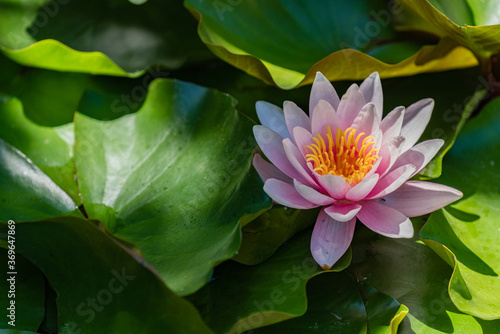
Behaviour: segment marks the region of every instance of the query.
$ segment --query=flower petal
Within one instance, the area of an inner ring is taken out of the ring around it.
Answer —
[[[444,141],[441,139],[432,139],[420,143],[416,145],[399,156],[391,168],[391,170],[398,168],[403,165],[409,164],[413,165],[417,168],[410,177],[414,176],[416,174],[426,166],[432,158],[436,155],[440,148],[444,145]]]
[[[286,125],[290,134],[292,139],[295,141],[293,134],[293,129],[298,126],[307,129],[305,130],[310,130],[311,122],[309,118],[302,109],[298,107],[295,103],[289,101],[285,101],[283,110],[284,110],[285,119]]]
[[[256,101],[256,109],[257,115],[262,125],[267,127],[277,133],[283,138],[291,137],[286,125],[284,114],[282,109],[270,103],[263,101]]]
[[[304,157],[311,152],[307,147],[306,149],[306,145],[310,145],[313,143],[312,134],[307,130],[301,127],[295,127],[293,136],[297,147],[300,151]]]
[[[313,117],[313,111],[320,99],[322,99],[329,103],[334,109],[337,109],[340,101],[339,97],[333,86],[323,74],[317,71],[315,79],[312,86],[310,97],[309,108],[310,116]]]
[[[375,105],[371,102],[363,106],[358,115],[353,122],[352,127],[356,129],[357,136],[363,132],[368,136],[372,135],[375,131],[379,129],[380,122],[380,118],[376,114]]]
[[[368,199],[378,198],[386,195],[390,193],[399,188],[402,184],[408,180],[415,170],[415,166],[409,164],[400,167],[390,172],[381,179],[373,189],[366,197]]]
[[[360,86],[360,89],[364,96],[367,102],[371,102],[374,103],[378,118],[382,120],[383,108],[383,95],[381,81],[378,72],[373,72],[369,77],[364,80]]]
[[[303,184],[296,180],[293,180],[295,188],[300,195],[304,198],[310,202],[315,204],[321,206],[329,205],[335,202],[335,200],[329,196],[323,194],[319,192],[313,188],[304,184]]]
[[[319,183],[328,194],[335,199],[340,200],[344,199],[346,194],[351,188],[351,187],[345,180],[342,176],[336,175],[332,175],[328,174],[326,175],[317,175],[317,179]]]
[[[397,136],[392,138],[392,140],[382,146],[379,152],[379,156],[381,157],[381,161],[380,165],[376,171],[383,177],[391,168],[397,160],[401,154],[401,150],[402,150],[405,139],[403,136]]]
[[[410,219],[402,213],[394,209],[376,202],[374,201],[366,201],[361,204],[363,206],[357,215],[358,219],[366,226],[375,232],[388,237],[397,238],[411,238],[413,235],[413,227]]]
[[[321,210],[313,230],[311,241],[311,253],[316,262],[325,270],[330,269],[342,256],[346,251],[351,243],[355,228],[356,218],[354,218],[347,222],[339,222],[333,219],[325,213],[325,210]]]
[[[345,196],[347,200],[354,201],[358,201],[363,199],[370,193],[377,183],[379,178],[379,174],[374,174],[370,177],[366,177],[362,181],[357,184],[350,189]]]
[[[418,141],[430,120],[432,112],[434,105],[434,99],[423,99],[413,104],[406,108],[401,131],[401,135],[405,137],[406,141],[403,150],[403,152],[410,148]]]
[[[380,128],[383,133],[383,137],[382,146],[389,142],[395,137],[400,135],[404,117],[405,108],[401,106],[397,107],[393,110],[382,120],[380,124]]]
[[[311,120],[311,124],[312,134],[315,135],[319,133],[324,137],[327,132],[327,126],[330,126],[334,137],[337,130],[337,128],[341,126],[339,119],[334,109],[329,103],[324,100],[319,100],[314,110],[312,119]]]
[[[366,105],[366,101],[360,89],[356,84],[352,84],[342,98],[337,109],[337,113],[341,123],[343,130],[351,126],[354,120],[363,106]]]
[[[361,205],[354,203],[336,203],[326,208],[325,207],[325,212],[333,219],[340,222],[347,222],[354,218],[361,208]]]
[[[255,154],[252,162],[259,175],[264,182],[268,179],[272,178],[284,181],[284,182],[291,183],[292,179],[279,170],[276,166],[268,162],[259,154]]]
[[[297,178],[302,179],[301,175],[298,173],[289,161],[287,157],[282,143],[283,139],[280,135],[268,128],[264,126],[260,125],[255,125],[253,128],[254,135],[259,146],[267,158],[277,167],[284,173],[288,176],[292,178]]]
[[[459,199],[463,196],[462,192],[453,188],[444,185],[421,181],[408,181],[396,190],[395,191],[380,199],[381,203],[397,210],[409,217],[414,217],[423,215],[434,211],[446,206],[451,203]]]
[[[291,141],[289,138],[283,139],[283,146],[286,155],[290,163],[300,175],[300,178],[296,178],[304,184],[308,184],[314,187],[319,189],[318,183],[316,181],[312,176],[312,172],[313,173],[307,165],[307,163],[304,157],[295,145]]]
[[[276,202],[282,205],[293,208],[300,209],[308,209],[313,208],[318,206],[310,202],[305,199],[298,193],[293,185],[276,179],[269,179],[265,182],[263,190]]]

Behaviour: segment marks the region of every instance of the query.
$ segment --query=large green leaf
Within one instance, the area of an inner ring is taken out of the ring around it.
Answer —
[[[428,247],[415,237],[411,239],[394,239],[378,236],[366,228],[361,228],[356,231],[353,247],[353,264],[349,270],[361,281],[367,281],[378,290],[394,298],[400,303],[406,305],[409,310],[408,316],[403,322],[400,328],[400,333],[483,333],[488,334],[497,333],[500,329],[500,321],[485,321],[460,312],[451,301],[448,292],[448,282],[452,271],[447,264]],[[416,230],[426,221],[418,218],[413,219]]]
[[[194,61],[210,58],[209,52],[196,35],[196,22],[190,16],[179,1],[150,0],[140,6],[127,1],[80,1],[62,2],[57,0],[51,1],[40,7],[45,1],[19,1],[1,0],[0,5],[0,49],[5,55],[19,63],[24,65],[62,71],[133,77],[140,75],[152,64],[160,64],[170,69],[178,68],[188,61]]]
[[[362,79],[374,71],[378,71],[382,77],[391,77],[425,72],[467,67],[476,65],[477,61],[469,51],[445,40],[435,46],[426,46],[412,41],[400,42],[401,36],[391,29],[392,14],[400,11],[399,6],[388,6],[386,1],[369,1],[363,0],[336,2],[326,1],[285,1],[281,0],[265,1],[222,1],[210,2],[199,0],[186,0],[186,5],[200,21],[198,31],[201,38],[217,56],[235,66],[269,83],[287,89],[313,82],[316,71],[320,71],[331,80]]]
[[[320,210],[301,210],[278,206],[276,206],[257,217],[242,228],[242,241],[237,255],[232,259],[238,262],[249,265],[254,265],[262,262],[269,258],[281,245],[292,237],[296,233],[315,223]]]
[[[7,142],[21,151],[61,188],[70,195],[74,202],[79,204],[80,200],[75,177],[76,173],[73,158],[73,151],[74,137],[73,124],[53,128],[41,126],[30,121],[24,114],[21,102],[17,99],[0,96],[0,138]],[[27,189],[28,193],[31,191]]]
[[[218,333],[240,333],[302,315],[306,312],[307,304],[305,287],[309,279],[322,271],[312,257],[310,251],[311,230],[297,235],[281,248],[268,260],[256,266],[247,266],[233,262],[226,262],[215,269],[214,280],[190,298],[198,308],[207,324]],[[351,254],[349,249],[331,270],[336,271],[342,270],[350,264]],[[220,298],[220,296],[231,296],[231,298]]]
[[[6,222],[12,219],[16,221],[25,221],[69,214],[73,212],[77,209],[76,205],[69,195],[62,190],[56,183],[45,174],[35,165],[21,152],[4,141],[0,138],[0,221]]]
[[[461,45],[471,50],[479,59],[483,61],[483,69],[487,71],[491,71],[491,66],[490,57],[500,52],[500,6],[497,0],[458,0],[453,3],[441,0],[426,0],[422,1],[400,0],[409,8],[419,15],[425,24],[410,24],[410,27],[405,27],[405,19],[399,22],[404,30],[409,28],[420,30],[427,25],[432,26],[434,31],[441,35],[446,36],[454,40],[457,45]]]
[[[4,314],[1,318],[0,323],[0,328],[5,329],[14,329],[32,331],[37,331],[44,319],[45,285],[43,274],[31,263],[19,254],[15,254],[10,263],[8,256],[13,256],[7,251],[8,245],[7,234],[2,236],[0,243],[0,252],[1,264],[0,279],[3,295],[0,299],[0,306]],[[11,248],[16,246],[15,239],[16,235],[11,235]],[[8,316],[12,314],[9,308],[13,310],[12,318]],[[15,304],[12,306],[11,301]]]
[[[497,204],[500,202],[498,166],[500,162],[498,130],[500,126],[500,99],[495,99],[474,119],[466,126],[445,161],[446,172],[439,181],[463,191],[465,197],[451,208],[433,214],[421,232],[421,238],[450,264],[455,269],[450,284],[450,296],[458,309],[484,319],[500,319],[500,247],[498,235],[500,228],[500,210]]]
[[[360,333],[367,333],[367,316],[363,301],[352,279],[345,273],[323,273],[313,278],[307,283],[308,310],[303,316],[259,329],[254,332],[259,333],[334,333],[345,334]]]
[[[239,218],[248,213],[256,213],[270,206],[270,201],[263,191],[258,175],[251,168],[251,157],[255,144],[251,130],[252,123],[238,114],[234,107],[235,101],[229,96],[191,84],[168,80],[158,80],[151,83],[149,95],[140,111],[112,121],[99,121],[80,114],[75,116],[75,159],[82,200],[89,217],[101,219],[112,233],[139,246],[148,262],[152,264],[173,290],[181,294],[188,294],[197,290],[209,280],[212,267],[235,254],[240,242]]]
[[[16,224],[16,236],[23,236],[16,239],[16,251],[24,256],[42,271],[58,295],[57,300],[59,329],[60,333],[125,333],[140,332],[151,333],[155,332],[174,333],[212,333],[201,320],[198,313],[189,303],[169,290],[155,273],[143,263],[141,258],[123,248],[103,232],[100,223],[72,217],[48,219],[41,221]],[[0,229],[0,236],[5,241],[8,228],[6,224],[1,224]]]

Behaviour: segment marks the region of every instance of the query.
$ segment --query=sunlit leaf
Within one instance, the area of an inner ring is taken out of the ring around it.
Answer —
[[[391,77],[474,66],[478,63],[471,52],[445,40],[436,45],[426,45],[416,42],[400,43],[399,35],[391,28],[392,14],[400,12],[401,8],[392,2],[359,0],[346,2],[316,1],[222,1],[210,2],[198,0],[186,0],[186,5],[200,21],[198,31],[201,38],[216,55],[225,61],[270,84],[274,84],[281,88],[288,89],[313,82],[317,70],[322,72],[331,80],[356,80],[363,79],[373,72],[378,71],[382,77]],[[394,49],[390,52],[392,44]]]
[[[494,99],[481,113],[466,126],[445,161],[446,172],[439,181],[463,191],[465,197],[450,208],[433,214],[421,232],[421,238],[451,265],[455,269],[450,284],[450,297],[459,310],[484,319],[500,319],[500,250],[498,235],[500,228],[498,201],[500,201],[498,167],[500,163],[500,155],[497,148],[500,143],[498,138],[500,99]]]
[[[227,95],[190,84],[168,80],[157,80],[150,85],[148,98],[139,112],[111,121],[99,121],[80,114],[75,116],[75,159],[82,200],[89,217],[101,219],[112,234],[138,245],[146,260],[155,267],[171,289],[180,294],[188,294],[197,290],[209,280],[212,267],[235,254],[240,244],[239,218],[248,213],[256,213],[270,206],[270,200],[264,193],[257,173],[251,169],[251,158],[255,143],[251,131],[252,123],[238,114],[234,107],[235,101]]]

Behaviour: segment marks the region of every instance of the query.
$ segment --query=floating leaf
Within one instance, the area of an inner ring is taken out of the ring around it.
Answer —
[[[500,7],[498,1],[488,0],[484,1],[470,0],[459,0],[452,3],[440,0],[422,1],[400,0],[409,8],[419,15],[425,24],[411,24],[410,27],[405,27],[406,20],[399,20],[403,29],[414,29],[421,30],[421,27],[431,26],[433,32],[436,31],[439,35],[447,36],[457,44],[470,49],[482,62],[487,74],[491,69],[490,57],[500,52]]]
[[[46,277],[58,295],[57,300],[59,327],[59,332],[101,333],[151,332],[158,331],[169,333],[212,333],[203,323],[195,309],[186,301],[169,290],[158,276],[143,264],[141,259],[127,251],[101,231],[98,223],[72,217],[64,217],[16,224],[16,235],[23,237],[16,239],[16,251],[34,264]],[[6,241],[7,225],[3,223],[0,227],[0,237]]]
[[[197,307],[208,325],[218,333],[240,333],[302,315],[306,312],[307,304],[305,289],[306,284],[310,278],[322,271],[310,254],[310,246],[311,230],[297,235],[284,245],[268,260],[256,266],[247,266],[233,262],[224,263],[215,269],[214,280],[190,298]],[[349,266],[351,255],[349,249],[331,270],[340,271]],[[232,299],[218,298],[223,295],[232,296]]]
[[[445,40],[434,46],[411,43],[401,44],[398,40],[397,33],[391,29],[392,14],[402,10],[397,6],[387,5],[387,1],[369,1],[361,0],[346,2],[310,1],[223,1],[210,2],[199,0],[186,0],[186,5],[200,21],[198,31],[203,42],[220,58],[269,84],[276,84],[279,88],[289,89],[313,82],[316,72],[320,71],[331,80],[357,80],[366,78],[371,72],[378,71],[382,77],[391,77],[474,66],[478,62],[469,51]],[[371,57],[370,52],[381,59]],[[392,46],[396,52],[390,52]]]
[[[4,314],[1,318],[0,323],[0,328],[7,328],[30,331],[37,331],[44,318],[45,284],[43,274],[31,263],[19,254],[15,254],[10,263],[8,256],[12,256],[7,250],[9,243],[7,231],[4,231],[5,234],[0,242],[0,253],[2,268],[0,272],[0,279],[3,295],[0,301],[0,306]],[[16,245],[15,238],[15,234],[9,239],[15,241],[9,245]]]
[[[45,174],[22,153],[1,139],[0,140],[0,221],[6,222],[12,219],[16,221],[22,221],[33,220],[73,213],[77,208],[73,200],[51,179]]]
[[[262,262],[269,258],[279,247],[296,233],[315,223],[319,212],[318,210],[300,210],[277,206],[261,215],[242,228],[242,242],[237,255],[232,259],[238,262],[249,265],[254,265]]]
[[[323,273],[309,280],[307,287],[308,306],[307,311],[303,316],[256,330],[255,332],[259,334],[270,333],[344,333],[366,333],[367,329],[367,316],[363,301],[352,279],[345,273]]]
[[[0,8],[0,51],[13,60],[23,65],[61,71],[131,77],[137,77],[153,64],[159,64],[170,69],[180,68],[184,63],[211,58],[210,54],[196,36],[196,23],[179,2],[167,2],[156,0],[150,0],[140,6],[126,1],[37,1],[15,1],[1,0]]]
[[[151,84],[147,100],[139,112],[111,121],[99,121],[77,113],[75,120],[75,159],[82,200],[89,217],[100,219],[113,234],[139,246],[147,262],[151,263],[174,291],[181,294],[188,294],[197,290],[209,280],[212,267],[235,254],[240,242],[239,218],[248,213],[256,213],[270,205],[270,201],[263,191],[258,175],[251,168],[251,157],[255,144],[251,130],[252,123],[239,115],[234,108],[235,101],[226,95],[191,84],[167,80],[158,80]]]
[[[407,307],[409,311],[407,316],[399,328],[401,333],[472,333],[497,333],[500,329],[500,321],[485,321],[460,312],[451,301],[448,292],[448,282],[452,271],[450,267],[429,248],[416,238],[410,239],[394,239],[377,236],[366,228],[356,231],[353,247],[353,263],[349,269],[359,280],[367,282],[381,292],[390,296]],[[412,219],[416,229],[423,225],[424,219]]]
[[[498,138],[500,99],[495,99],[485,108],[479,116],[468,123],[445,161],[446,172],[439,181],[463,191],[465,197],[450,208],[432,214],[430,219],[421,232],[420,237],[455,269],[450,284],[450,297],[459,310],[484,319],[499,319],[500,315],[500,248],[497,236],[500,228],[498,201],[500,201],[498,167],[500,163],[500,155],[497,148],[500,143]]]
[[[77,186],[75,178],[76,174],[73,158],[73,153],[74,135],[73,124],[53,128],[41,126],[30,121],[24,114],[22,105],[18,99],[10,98],[0,98],[0,138],[7,142],[21,151],[25,154],[49,177],[60,187],[69,194],[75,203],[80,204]],[[32,192],[27,187],[28,193]],[[18,196],[24,197],[24,195],[18,194]],[[10,216],[14,218],[18,216]]]

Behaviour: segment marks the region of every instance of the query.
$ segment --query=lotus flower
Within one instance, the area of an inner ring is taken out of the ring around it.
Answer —
[[[322,207],[314,227],[311,242],[311,252],[317,263],[326,270],[332,267],[345,252],[351,243],[357,219],[370,229],[386,237],[399,238],[412,238],[414,231],[409,218],[429,213],[445,206],[462,197],[462,192],[447,186],[426,182],[408,180],[421,171],[445,143],[440,139],[427,140],[416,144],[430,119],[434,103],[433,99],[423,99],[406,108],[398,106],[383,118],[383,94],[378,73],[371,74],[360,86],[353,84],[340,99],[330,82],[318,71],[312,87],[309,105],[310,117],[293,102],[285,101],[283,109],[261,100],[256,105],[257,113],[262,125],[254,125],[254,135],[262,151],[271,163],[258,154],[254,156],[253,165],[265,183],[264,190],[277,203],[291,208],[304,209]]]

